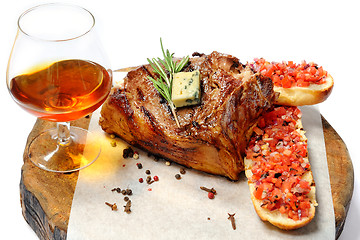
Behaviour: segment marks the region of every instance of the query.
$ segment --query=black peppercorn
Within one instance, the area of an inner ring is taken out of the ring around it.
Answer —
[[[126,189],[126,194],[128,195],[132,195],[132,190],[130,189]]]
[[[126,148],[123,150],[123,158],[125,158],[125,159],[130,157],[131,158],[132,158],[134,154],[134,150],[130,147]]]

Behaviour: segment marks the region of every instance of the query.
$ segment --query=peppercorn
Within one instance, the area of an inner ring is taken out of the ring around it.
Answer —
[[[159,180],[158,176],[155,176],[153,177],[154,181],[158,181]]]
[[[138,169],[142,169],[142,164],[140,163],[135,164],[137,165]]]
[[[126,190],[122,190],[121,193],[124,195],[126,195]]]
[[[123,150],[123,158],[128,158],[128,157],[132,158],[134,154],[134,150],[130,147],[126,148]]]
[[[134,160],[135,159],[139,159],[139,153],[135,151],[133,155]]]
[[[215,196],[213,192],[208,192],[208,198],[210,199],[214,199]]]
[[[124,199],[125,202],[129,201],[129,197],[125,196]]]
[[[139,178],[139,182],[142,183],[143,183],[143,178]]]
[[[150,174],[151,174],[150,170],[146,170],[145,173],[149,175]]]
[[[176,179],[180,180],[181,179],[181,175],[180,174],[176,174],[175,177]]]
[[[126,189],[126,194],[128,195],[132,195],[132,190],[130,189]]]
[[[186,172],[187,171],[183,168],[181,168],[180,171],[181,174],[185,174]]]

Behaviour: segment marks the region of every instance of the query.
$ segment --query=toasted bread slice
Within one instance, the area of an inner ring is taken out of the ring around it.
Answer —
[[[274,102],[277,104],[282,105],[295,106],[312,105],[320,103],[326,100],[330,95],[333,88],[334,82],[332,76],[328,74],[327,79],[326,77],[326,82],[320,85],[316,84],[312,84],[307,87],[294,87],[286,88],[274,86],[274,91],[279,93],[279,98]]]
[[[304,226],[310,222],[315,216],[315,206],[317,206],[315,195],[315,186],[307,154],[307,148],[306,153],[302,159],[302,166],[306,166],[306,168],[301,175],[301,180],[308,182],[310,188],[304,196],[310,204],[308,209],[306,211],[305,217],[301,217],[302,210],[296,210],[300,213],[296,220],[290,217],[288,213],[281,213],[279,208],[275,208],[269,209],[265,206],[269,201],[266,196],[271,195],[270,190],[268,192],[264,191],[260,200],[255,195],[256,189],[259,184],[259,180],[254,180],[252,168],[260,163],[255,162],[262,157],[251,157],[254,152],[249,154],[252,150],[247,149],[247,156],[244,160],[245,166],[245,174],[248,179],[248,183],[252,201],[256,212],[263,221],[267,221],[281,229],[288,230],[296,229]],[[274,129],[280,127],[276,124],[273,126],[266,126],[253,132],[255,132],[250,142],[255,143],[255,145],[249,144],[249,147],[258,149],[260,156],[264,157],[271,154],[274,154],[274,151],[268,151],[268,145],[260,148],[255,146],[256,144],[260,142],[259,138],[266,139],[277,138],[277,136],[268,136],[268,129],[273,127]],[[305,136],[305,132],[302,128],[301,118],[296,120],[295,131],[298,132],[299,144],[307,144],[307,140]],[[283,192],[282,190],[282,199],[278,201],[284,201],[280,204],[285,206],[287,199],[287,191]],[[293,192],[299,191],[299,185],[294,185],[289,192],[294,195],[298,194],[300,196],[301,194]],[[258,175],[267,177],[268,172],[257,172]],[[276,143],[271,143],[276,145],[276,148],[284,143],[278,144],[283,141],[279,141]],[[286,179],[283,172],[280,178]],[[289,109],[296,107],[285,107]],[[285,146],[285,149],[290,149]]]
[[[331,75],[321,67],[312,62],[308,63],[304,60],[299,64],[294,63],[293,61],[273,62],[269,62],[262,58],[255,58],[253,63],[248,64],[253,70],[259,72],[263,75],[272,79],[274,86],[274,90],[279,96],[275,103],[279,105],[295,106],[312,105],[320,103],[326,100],[332,92],[334,81]]]
[[[287,230],[291,230],[300,228],[306,225],[314,218],[315,214],[315,206],[317,206],[315,195],[316,188],[313,185],[309,194],[308,195],[311,200],[311,206],[309,210],[309,216],[300,220],[296,220],[290,219],[287,215],[281,214],[279,210],[275,210],[271,211],[263,208],[260,206],[263,204],[261,200],[256,199],[252,193],[255,191],[255,184],[248,181],[249,188],[251,195],[251,199],[253,203],[254,208],[258,215],[263,221],[267,221],[277,227],[281,229]],[[251,178],[252,174],[251,169],[251,160],[245,159],[245,169],[246,167],[245,173],[247,178]],[[310,181],[312,181],[312,176],[310,172],[306,178]]]

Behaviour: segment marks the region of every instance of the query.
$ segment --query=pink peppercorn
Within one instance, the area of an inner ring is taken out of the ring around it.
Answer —
[[[208,192],[208,198],[210,199],[214,199],[215,196],[213,192]]]
[[[154,176],[153,179],[154,181],[158,181],[159,179],[159,177],[158,176]]]
[[[139,182],[142,183],[143,182],[143,178],[139,178]]]

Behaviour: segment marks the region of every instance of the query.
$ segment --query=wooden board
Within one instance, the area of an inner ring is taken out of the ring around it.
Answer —
[[[24,156],[24,164],[22,168],[20,187],[20,193],[22,210],[24,218],[36,233],[40,239],[65,240],[66,236],[72,201],[78,176],[78,172],[65,174],[46,172],[38,168],[31,163],[25,153]],[[354,173],[352,163],[347,149],[345,144],[341,138],[326,120],[322,118],[326,149],[331,186],[334,206],[336,229],[336,239],[340,236],[345,222],[346,216],[353,192],[354,180]],[[39,119],[36,123],[28,138],[28,143],[38,134],[43,131],[50,128],[55,127],[55,123],[46,122]],[[73,125],[85,128],[87,128],[91,118],[83,118],[73,122]]]

